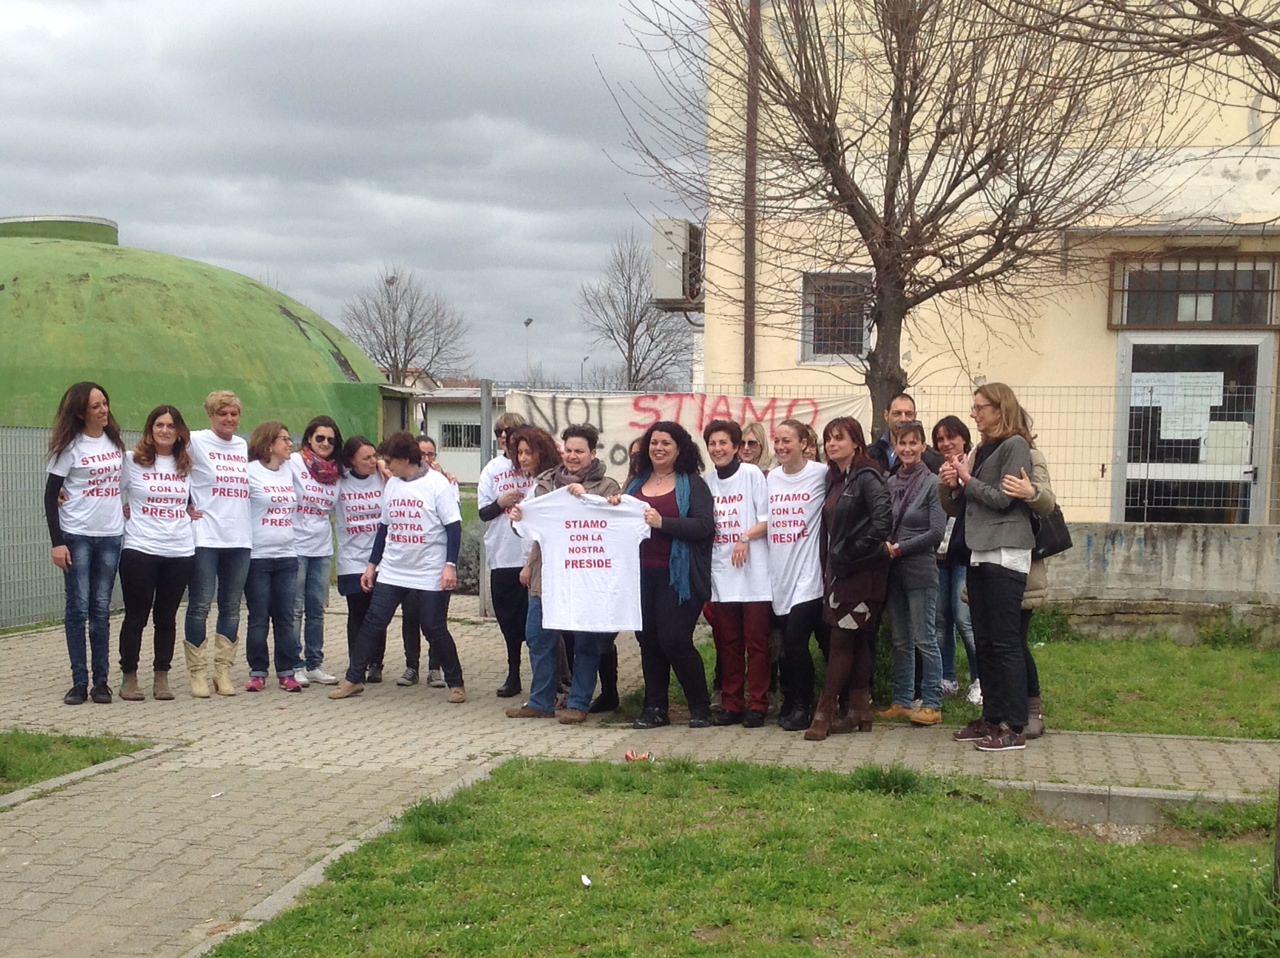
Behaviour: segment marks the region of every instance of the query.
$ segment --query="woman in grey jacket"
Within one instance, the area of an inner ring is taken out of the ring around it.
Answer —
[[[964,510],[966,543],[972,554],[967,585],[977,653],[982,664],[983,717],[955,734],[956,741],[972,741],[982,752],[1025,749],[1024,729],[1027,715],[1026,663],[1021,635],[1021,606],[1030,566],[1034,537],[1026,505],[1002,491],[1004,476],[1018,476],[1032,469],[1028,421],[1011,389],[1003,383],[989,383],[975,390],[971,413],[982,439],[970,457],[953,456],[940,470],[942,505],[952,516]]]
[[[892,560],[886,604],[891,618],[894,698],[891,706],[879,714],[883,718],[909,718],[914,725],[937,725],[942,721],[941,661],[934,624],[938,579],[937,564],[933,555],[944,535],[946,518],[939,500],[938,481],[921,459],[926,446],[924,427],[913,421],[898,428],[895,439],[895,447],[901,466],[888,480],[893,509],[893,530],[885,548]],[[922,661],[921,692],[921,708],[912,708],[917,651]]]

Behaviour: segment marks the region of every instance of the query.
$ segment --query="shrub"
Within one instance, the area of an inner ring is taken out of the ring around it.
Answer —
[[[464,524],[457,570],[458,576],[458,586],[457,590],[458,594],[478,595],[482,570],[484,523],[477,520]]]

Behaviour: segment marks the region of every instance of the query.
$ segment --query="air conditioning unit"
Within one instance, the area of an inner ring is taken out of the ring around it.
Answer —
[[[658,219],[655,224],[653,268],[653,304],[660,309],[676,312],[700,312],[703,307],[703,229],[694,223],[681,219]]]

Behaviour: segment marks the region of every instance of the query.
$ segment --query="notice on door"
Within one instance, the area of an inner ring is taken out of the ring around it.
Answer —
[[[1161,440],[1203,440],[1208,431],[1210,409],[1223,403],[1224,374],[1220,371],[1198,371],[1194,372],[1144,372],[1131,374],[1131,407],[1157,407],[1161,408],[1160,435]]]

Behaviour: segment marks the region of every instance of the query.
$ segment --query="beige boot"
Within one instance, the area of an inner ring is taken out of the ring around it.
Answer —
[[[145,701],[145,694],[140,690],[137,679],[137,672],[132,673],[124,673],[119,694],[121,700],[130,701]]]
[[[159,671],[154,673],[153,684],[153,699],[160,701],[166,701],[173,700],[174,696],[169,687],[168,680],[168,672]]]
[[[237,644],[233,641],[219,634],[214,637],[214,688],[219,695],[228,696],[234,696],[236,692],[230,676],[230,669],[235,659]]]
[[[183,644],[192,695],[197,698],[210,698],[210,691],[207,678],[208,674],[208,666],[207,651],[204,646],[196,646],[184,640]]]

